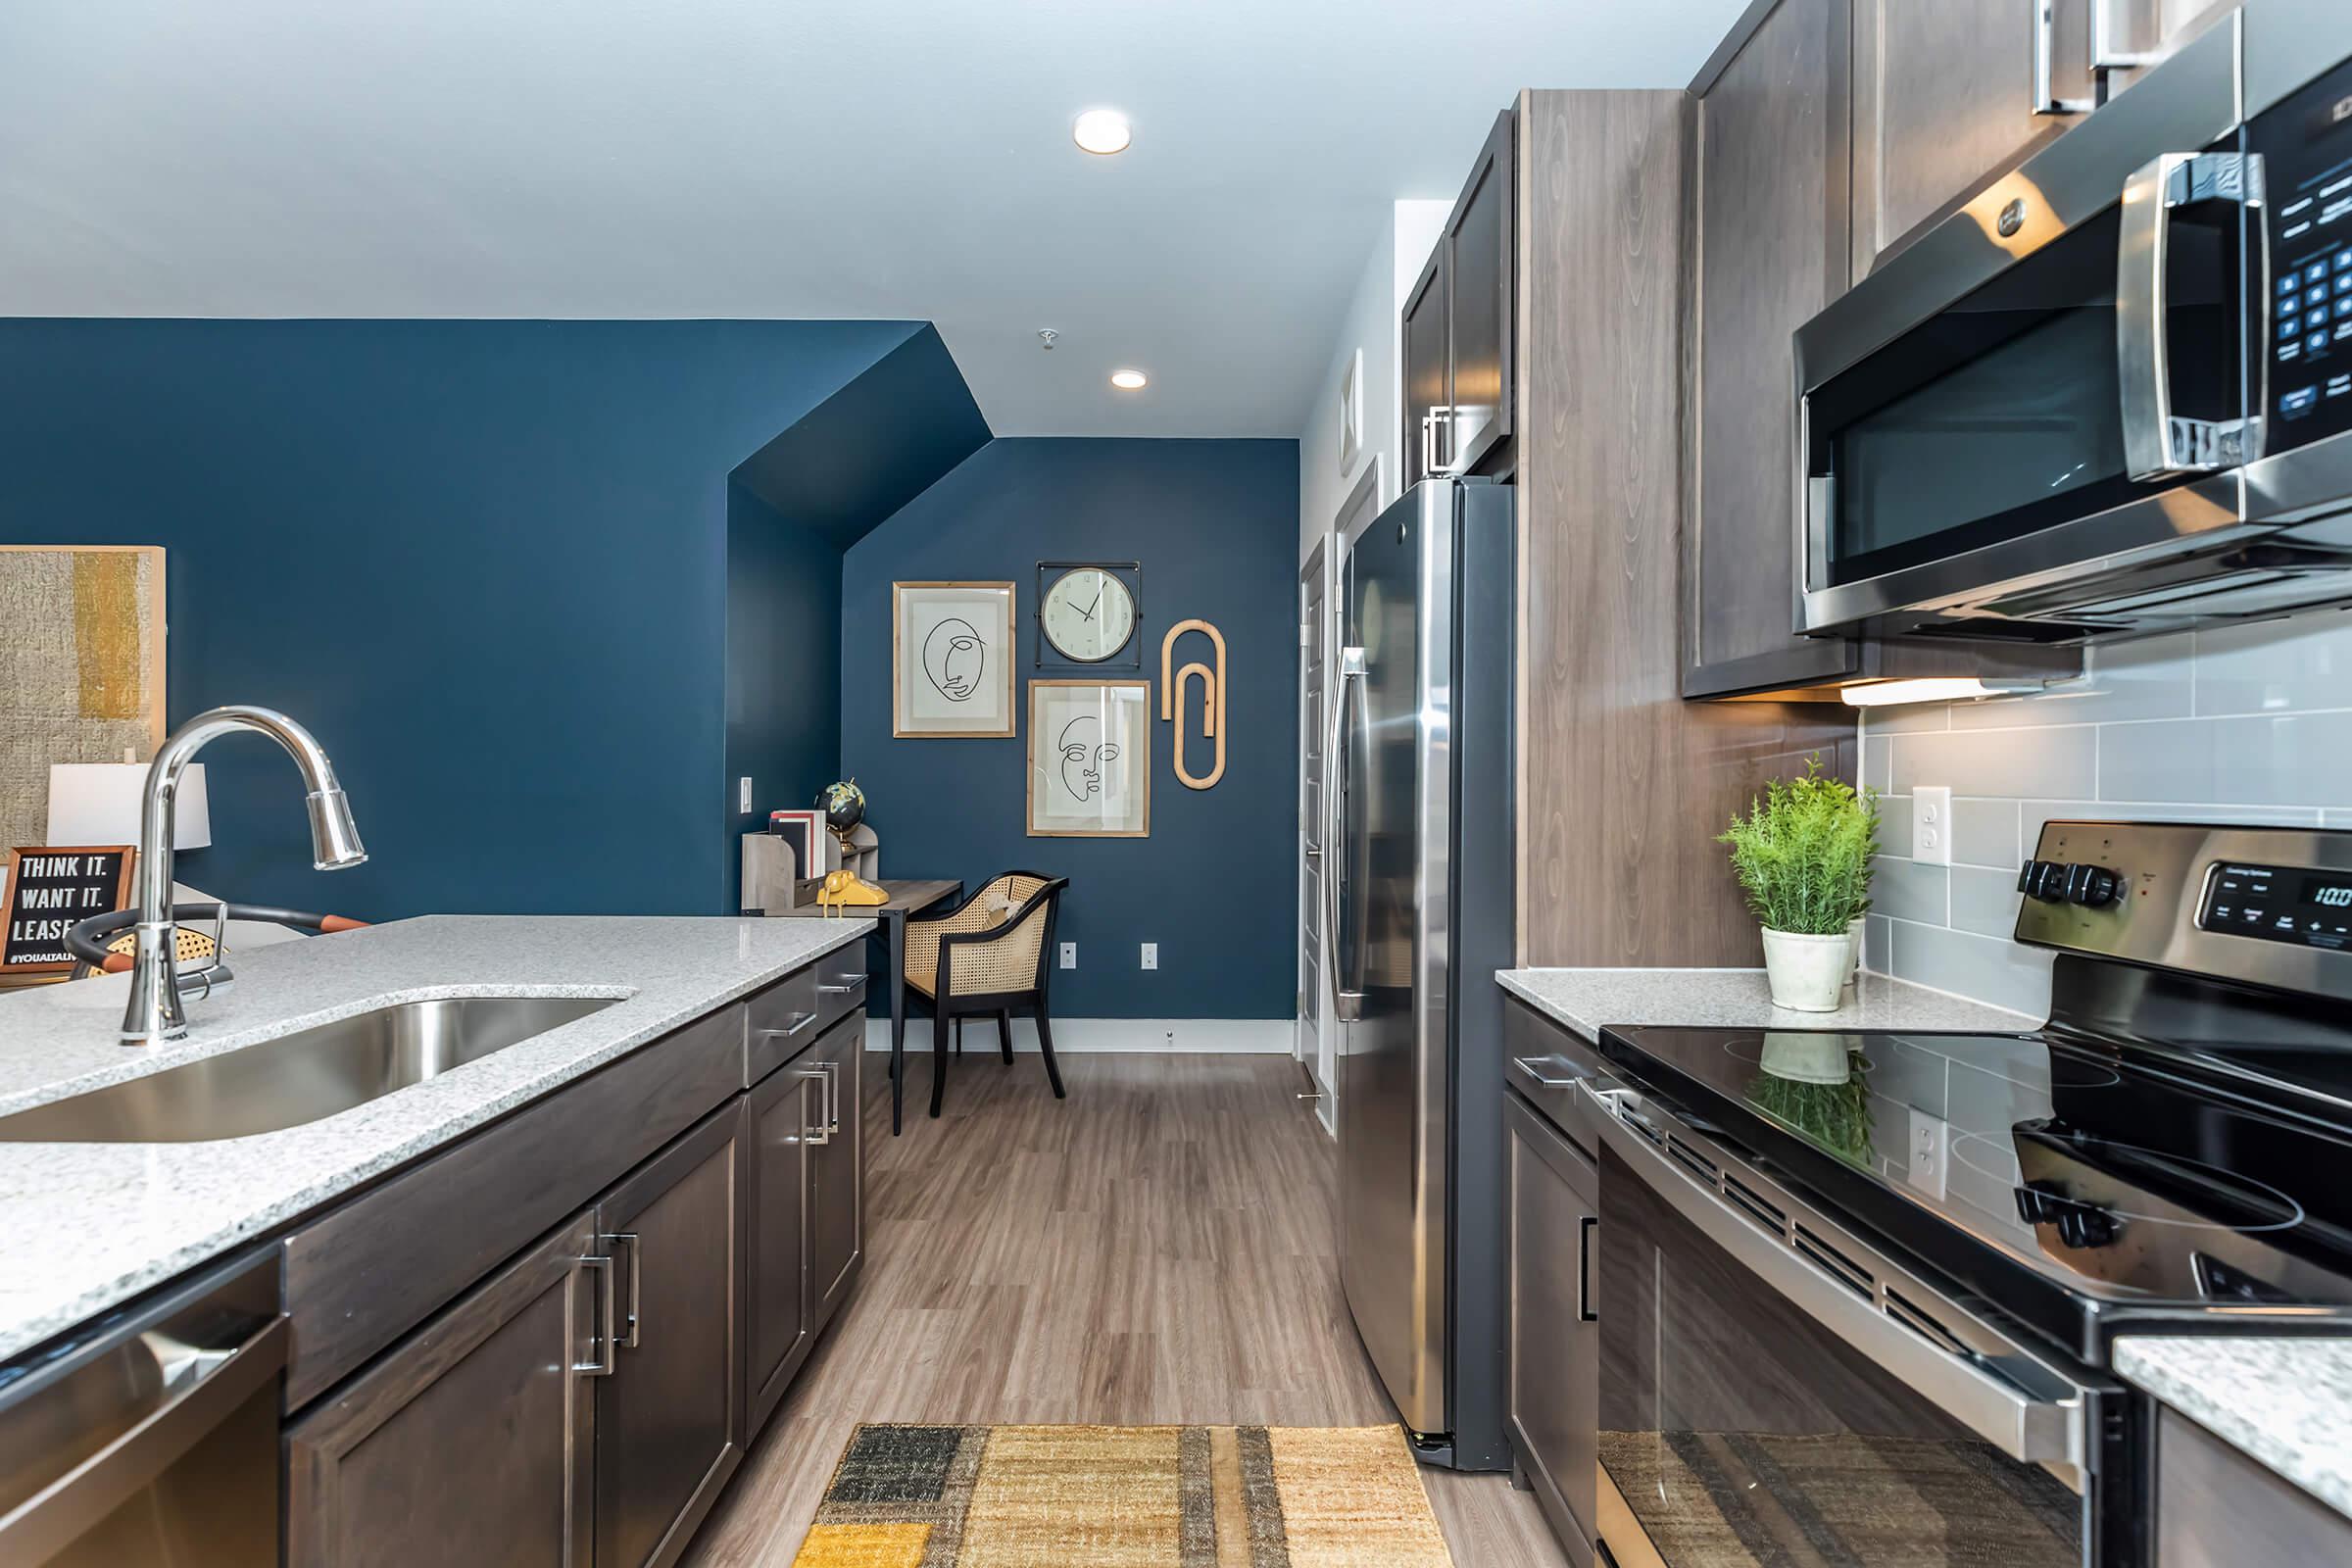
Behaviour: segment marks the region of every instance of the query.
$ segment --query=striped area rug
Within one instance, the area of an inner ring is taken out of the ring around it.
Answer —
[[[1449,1568],[1453,1564],[1399,1429],[1354,1428],[863,1425],[853,1435],[793,1566],[797,1568]]]

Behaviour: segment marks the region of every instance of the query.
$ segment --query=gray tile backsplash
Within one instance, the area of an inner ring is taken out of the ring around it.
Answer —
[[[1875,970],[2039,1016],[2047,1009],[2050,956],[2013,943],[2016,872],[2048,820],[2082,816],[2352,827],[2352,612],[2325,612],[2288,620],[2229,627],[2094,649],[2086,678],[2030,696],[1864,711],[1861,776],[1887,795],[1872,914],[1866,928],[1865,963]],[[1913,789],[1940,785],[1954,790],[1949,869],[1909,860]]]

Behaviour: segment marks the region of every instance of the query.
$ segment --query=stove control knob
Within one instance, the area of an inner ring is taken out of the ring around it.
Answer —
[[[2030,897],[2045,902],[2055,903],[2063,901],[2069,867],[2061,862],[2029,860],[2021,871],[2017,886],[2019,891]]]
[[[2101,907],[2114,904],[2119,899],[2121,884],[2115,872],[2103,866],[2082,863],[2067,868],[2064,887],[2064,898],[2070,903],[2086,907]]]

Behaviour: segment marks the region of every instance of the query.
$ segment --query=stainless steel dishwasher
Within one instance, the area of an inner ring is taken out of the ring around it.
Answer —
[[[171,1564],[174,1568],[273,1568],[279,1557],[278,1389],[289,1338],[280,1310],[275,1249],[205,1272],[158,1296],[115,1310],[42,1349],[0,1368],[0,1560],[15,1568],[117,1568],[128,1564]]]

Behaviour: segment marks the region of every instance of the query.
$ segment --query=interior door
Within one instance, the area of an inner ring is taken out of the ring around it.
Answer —
[[[674,1562],[742,1457],[741,1354],[737,1312],[741,1109],[730,1102],[612,1191],[597,1206],[600,1241],[616,1268],[617,1344],[612,1374],[596,1383],[595,1554],[599,1568],[638,1568]]]
[[[1339,918],[1334,932],[1335,993],[1343,1025],[1339,1115],[1342,1177],[1341,1254],[1343,1281],[1363,1342],[1408,1427],[1425,1432],[1446,1431],[1443,1192],[1433,1179],[1445,1160],[1444,1034],[1433,1044],[1440,1059],[1434,1104],[1422,1016],[1428,1002],[1421,985],[1421,806],[1425,785],[1423,557],[1432,527],[1449,524],[1452,484],[1416,486],[1359,535],[1347,560],[1341,682],[1333,701],[1341,706]],[[1441,757],[1426,771],[1443,772]]]

